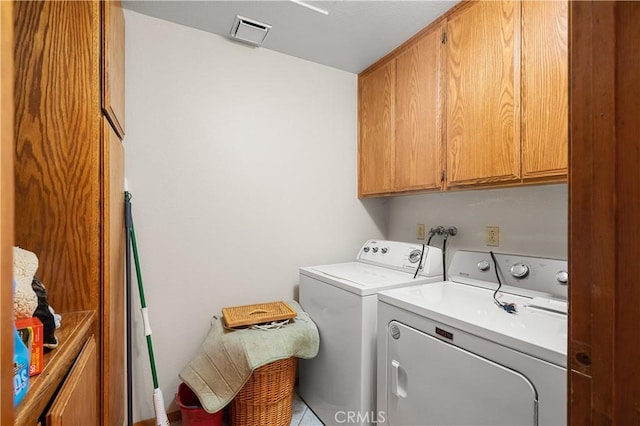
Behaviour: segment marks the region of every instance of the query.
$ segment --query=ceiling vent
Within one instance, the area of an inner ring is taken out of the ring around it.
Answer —
[[[232,38],[255,46],[261,46],[269,31],[273,26],[237,15],[234,21],[230,34]]]

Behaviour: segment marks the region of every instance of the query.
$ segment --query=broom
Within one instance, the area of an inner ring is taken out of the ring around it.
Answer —
[[[170,424],[165,409],[164,401],[161,389],[159,387],[157,376],[151,336],[152,332],[151,330],[145,298],[142,278],[132,217],[131,210],[131,195],[127,190],[125,193],[125,210],[127,217],[125,223],[128,229],[133,250],[138,286],[141,304],[141,308],[146,339],[150,362],[154,388],[153,395],[153,401],[156,418],[156,426],[170,426]]]

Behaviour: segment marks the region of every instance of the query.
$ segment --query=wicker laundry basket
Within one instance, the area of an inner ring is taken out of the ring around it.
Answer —
[[[231,403],[231,426],[290,426],[292,415],[292,403],[297,361],[296,356],[270,363],[254,370],[250,378]]]

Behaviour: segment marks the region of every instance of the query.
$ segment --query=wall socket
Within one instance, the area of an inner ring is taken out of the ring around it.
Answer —
[[[425,240],[426,235],[425,234],[425,225],[423,224],[417,224],[416,231],[416,239],[419,240]]]
[[[487,226],[486,228],[486,232],[485,237],[487,246],[498,247],[500,242],[500,228],[496,226]]]

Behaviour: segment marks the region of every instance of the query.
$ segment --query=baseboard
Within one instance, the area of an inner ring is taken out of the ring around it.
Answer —
[[[135,422],[133,426],[157,426],[156,424],[156,420],[155,418],[151,418],[149,419],[143,420],[136,422]],[[179,411],[175,411],[167,413],[167,416],[170,422],[181,420],[181,411],[177,410]]]

